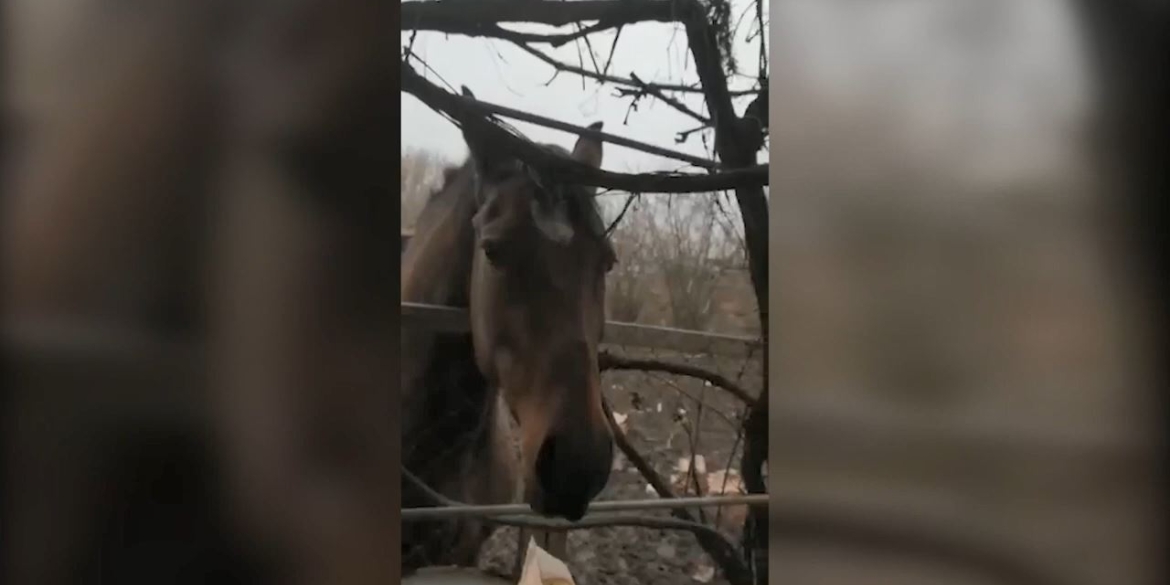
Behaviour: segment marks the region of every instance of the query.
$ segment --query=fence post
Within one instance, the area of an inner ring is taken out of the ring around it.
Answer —
[[[540,531],[537,535],[537,541],[539,545],[551,554],[567,564],[569,560],[567,554],[567,531]]]
[[[537,545],[544,549],[550,554],[569,565],[569,560],[567,554],[567,541],[568,531],[535,530],[522,527],[519,531],[516,559],[513,571],[515,578],[519,578],[522,572],[528,546],[529,539],[534,539]]]

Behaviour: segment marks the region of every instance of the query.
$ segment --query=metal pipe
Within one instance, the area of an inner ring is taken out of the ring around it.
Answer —
[[[592,513],[602,512],[635,511],[658,509],[671,509],[683,507],[729,506],[738,505],[759,506],[768,505],[768,494],[750,494],[744,495],[673,498],[656,498],[652,499],[596,502],[590,505],[588,511]],[[527,504],[505,504],[503,505],[465,505],[438,507],[408,508],[401,511],[403,521],[475,516],[480,517],[515,516],[540,516]]]

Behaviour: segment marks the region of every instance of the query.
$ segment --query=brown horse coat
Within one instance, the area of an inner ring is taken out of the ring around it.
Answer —
[[[471,332],[458,334],[409,329],[402,331],[403,465],[433,488],[453,499],[479,504],[511,502],[523,498],[539,510],[552,515],[575,515],[605,484],[612,459],[611,437],[601,410],[596,357],[604,316],[604,276],[614,260],[590,190],[559,184],[479,144],[474,136],[466,136],[472,153],[465,165],[446,171],[444,185],[428,200],[402,258],[402,301],[471,308]],[[491,529],[478,519],[447,522],[421,522],[403,527],[403,559],[408,567],[441,564],[472,564]],[[582,137],[571,156],[595,166],[600,164],[600,143]],[[403,485],[403,508],[430,504],[424,496]]]

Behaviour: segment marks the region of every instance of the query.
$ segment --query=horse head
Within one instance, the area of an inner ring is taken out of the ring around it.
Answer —
[[[476,243],[470,285],[471,324],[477,365],[489,382],[498,388],[520,427],[526,501],[538,512],[575,520],[583,516],[588,504],[607,484],[613,457],[612,435],[602,408],[597,350],[604,332],[605,277],[616,261],[594,199],[594,189],[565,183],[549,172],[538,170],[501,151],[472,131],[463,131],[474,164],[477,211],[473,219]],[[571,153],[552,147],[582,163],[598,168],[602,158],[602,143],[582,136]]]

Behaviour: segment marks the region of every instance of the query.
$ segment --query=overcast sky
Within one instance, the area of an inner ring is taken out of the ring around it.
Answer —
[[[926,140],[958,145],[958,134],[981,163],[1009,173],[1024,164],[1039,164],[1043,156],[1019,157],[1020,152],[1039,153],[1069,142],[1059,134],[1061,124],[1075,117],[1085,106],[1084,79],[1075,58],[1077,47],[1061,0],[783,0],[765,19],[774,18],[775,59],[772,82],[800,86],[803,92],[864,107],[882,95],[900,104],[912,128]],[[695,126],[690,119],[649,98],[626,120],[629,98],[613,97],[614,89],[567,73],[552,80],[554,69],[504,41],[420,33],[413,48],[434,71],[423,71],[433,82],[458,88],[465,84],[481,99],[580,125],[602,120],[607,131],[687,153],[710,157],[710,149],[694,136],[687,144],[674,144],[675,133]],[[624,28],[614,53],[610,73],[624,77],[634,70],[643,80],[690,84],[697,81],[682,32],[677,25],[650,23]],[[457,161],[467,154],[456,127],[405,93],[402,108],[403,148],[429,148]],[[626,172],[685,168],[685,164],[607,144],[605,169]],[[756,70],[758,39],[746,40],[754,32],[749,1],[733,0],[735,18],[748,11],[734,43],[741,72],[749,75]],[[575,136],[509,120],[532,139],[571,147]],[[555,49],[543,48],[553,58],[575,64],[586,49],[582,42]],[[609,56],[614,31],[590,36],[599,63]],[[700,95],[678,96],[698,111],[703,109]],[[752,78],[732,79],[734,88],[750,88]],[[547,27],[512,27],[537,32],[553,31]],[[746,100],[736,104],[741,113]]]
[[[505,41],[419,32],[413,49],[434,71],[421,71],[433,82],[457,91],[464,84],[480,99],[583,126],[602,120],[606,131],[670,149],[710,158],[710,153],[695,133],[686,144],[674,144],[675,133],[698,125],[693,120],[650,98],[643,99],[625,122],[630,99],[614,97],[614,88],[564,72],[550,83],[555,69]],[[626,77],[633,71],[646,82],[698,83],[680,26],[648,23],[626,27],[621,33],[609,70],[612,75]],[[466,148],[456,127],[408,94],[402,94],[402,147],[432,149],[456,161],[466,156]],[[607,144],[603,168],[621,172],[688,168],[687,164]],[[746,39],[756,28],[749,13],[740,28],[735,45],[741,71],[749,75],[757,70],[758,37],[747,43]],[[576,137],[570,134],[507,119],[531,139],[571,148]],[[583,57],[589,63],[584,41],[556,48],[537,47],[558,61],[575,64]],[[616,32],[612,31],[589,36],[599,64],[609,57]],[[703,112],[702,97],[696,94],[675,95],[697,111]],[[753,4],[742,0],[731,0],[735,19]],[[515,30],[548,33],[559,29],[536,26],[509,26]],[[749,89],[754,78],[732,79],[732,89]],[[736,111],[741,112],[748,101],[739,100]],[[760,155],[760,162],[767,162],[766,153]],[[404,47],[410,40],[404,34]],[[570,27],[558,31],[571,33]]]

